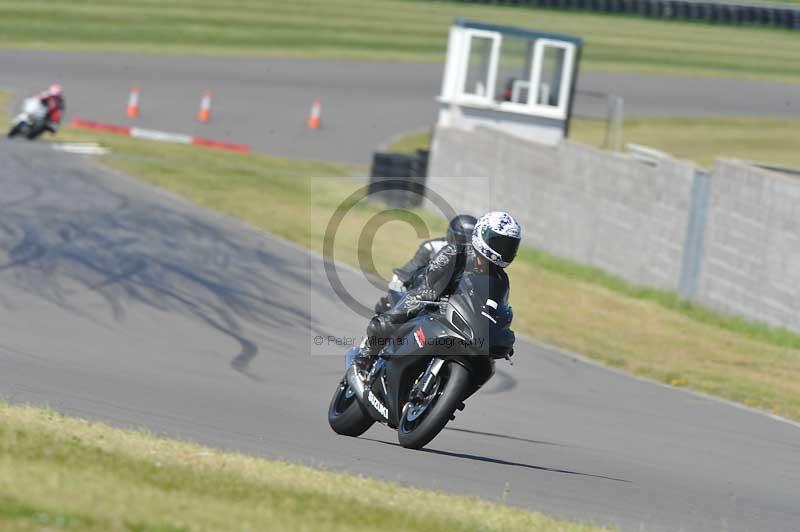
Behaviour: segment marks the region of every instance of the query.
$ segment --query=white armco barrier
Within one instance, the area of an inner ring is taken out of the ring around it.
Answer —
[[[85,155],[103,155],[109,153],[109,149],[104,147],[97,143],[52,143],[52,149],[69,153]]]
[[[131,127],[129,136],[133,137],[157,141],[178,143],[187,144],[192,144],[193,136],[171,133],[135,127]]]

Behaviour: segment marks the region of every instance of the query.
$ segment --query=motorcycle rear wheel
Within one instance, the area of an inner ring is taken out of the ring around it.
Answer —
[[[31,141],[35,140],[45,131],[45,127],[38,127],[36,128],[32,127],[29,131],[26,136],[27,139]]]
[[[469,375],[467,369],[456,362],[450,360],[442,368],[438,378],[442,380],[437,384],[435,395],[426,406],[423,413],[412,420],[412,414],[415,404],[409,402],[404,408],[398,429],[398,441],[404,447],[414,449],[420,449],[434,439],[450,420],[452,416],[461,403],[468,389],[469,383]]]
[[[329,424],[336,433],[347,436],[356,437],[361,435],[373,425],[375,421],[360,403],[344,378],[339,384],[331,400],[329,408],[328,417]]]

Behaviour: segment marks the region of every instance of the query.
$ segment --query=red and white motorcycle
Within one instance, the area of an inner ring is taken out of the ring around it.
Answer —
[[[52,131],[58,124],[50,124],[47,107],[37,98],[33,97],[24,100],[21,113],[16,116],[7,135],[10,139],[20,134],[30,140],[34,140],[46,130]]]

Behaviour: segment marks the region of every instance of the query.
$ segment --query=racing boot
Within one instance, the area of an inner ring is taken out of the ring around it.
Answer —
[[[365,374],[369,373],[382,348],[382,345],[386,343],[381,340],[384,336],[383,331],[383,320],[381,316],[374,316],[367,328],[366,335],[361,345],[359,353],[354,360],[357,369],[361,371]]]
[[[358,371],[365,375],[368,374],[374,361],[377,357],[373,352],[365,339],[357,356],[353,359],[353,363]]]

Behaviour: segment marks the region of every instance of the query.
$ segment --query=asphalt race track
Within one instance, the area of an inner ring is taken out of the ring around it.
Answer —
[[[46,404],[64,412],[126,426],[145,426],[156,432],[225,448],[363,474],[411,485],[499,499],[505,491],[509,503],[555,514],[618,524],[628,531],[800,531],[800,427],[736,407],[615,373],[525,341],[519,341],[514,367],[498,363],[498,374],[424,452],[398,448],[394,432],[377,425],[358,440],[336,436],[326,424],[328,400],[343,369],[340,346],[314,346],[315,336],[359,336],[366,321],[344,309],[330,289],[317,256],[125,177],[103,170],[85,158],[51,151],[44,143],[0,142],[0,396],[15,402]],[[338,269],[344,282],[360,300],[371,304],[377,294],[353,269]]]
[[[372,151],[396,135],[429,127],[436,119],[435,97],[440,91],[442,65],[418,63],[316,60],[265,58],[161,56],[88,52],[72,53],[0,50],[0,89],[11,89],[21,98],[58,81],[66,88],[68,116],[128,125],[125,108],[131,85],[141,85],[141,113],[135,125],[181,133],[189,133],[250,144],[258,151],[285,156],[367,164]],[[585,71],[580,74],[575,114],[581,116],[606,116],[607,100],[586,95],[588,91],[619,94],[624,98],[626,116],[706,116],[710,115],[800,117],[800,92],[797,84]],[[203,126],[195,120],[203,90],[213,89],[212,122]],[[322,130],[310,131],[305,124],[313,99],[322,98]]]

